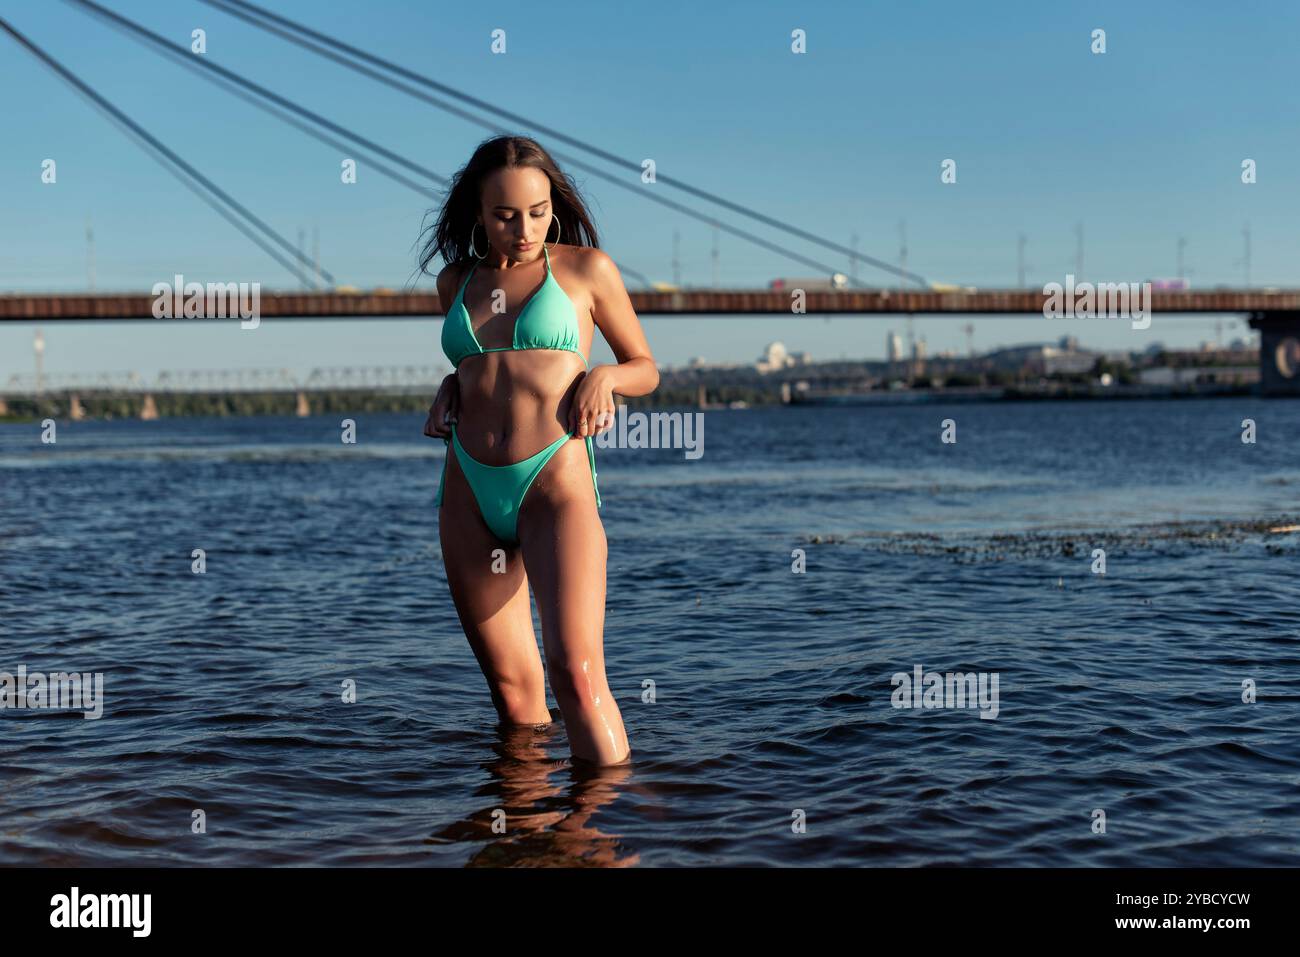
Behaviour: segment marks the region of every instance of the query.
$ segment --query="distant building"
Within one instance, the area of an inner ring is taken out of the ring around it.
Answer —
[[[923,376],[925,372],[926,356],[927,348],[925,339],[923,337],[913,342],[912,353],[912,373],[913,377],[919,377]]]
[[[1157,361],[1171,367],[1194,367],[1225,366],[1246,364],[1253,358],[1257,357],[1257,350],[1248,348],[1244,352],[1230,348],[1213,348],[1207,349],[1203,348],[1195,350],[1166,350]]]
[[[1059,373],[1066,374],[1085,374],[1091,372],[1100,356],[1097,352],[1077,349],[1077,340],[1072,337],[1065,337],[1063,342],[1076,348],[1064,348],[1047,345],[1034,345],[1009,348],[989,353],[983,359],[995,369],[1015,372],[1024,371],[1034,374],[1047,376]]]
[[[755,363],[756,370],[763,373],[781,370],[793,366],[810,364],[812,360],[808,352],[789,353],[783,343],[779,342],[769,343],[764,352]]]
[[[887,335],[887,354],[889,363],[896,363],[902,361],[903,355],[903,351],[901,337],[896,333],[891,331]]]
[[[1043,375],[1089,373],[1095,367],[1098,357],[1095,352],[1073,349],[1055,348],[1046,345],[1042,349]]]
[[[1258,383],[1260,379],[1260,370],[1258,364],[1243,366],[1193,366],[1177,367],[1161,366],[1142,369],[1138,371],[1139,381],[1142,385],[1158,385],[1162,386],[1177,385],[1212,384],[1246,385]]]
[[[760,372],[768,372],[786,368],[788,356],[785,346],[780,342],[773,342],[768,344],[763,354],[755,363],[755,368]]]

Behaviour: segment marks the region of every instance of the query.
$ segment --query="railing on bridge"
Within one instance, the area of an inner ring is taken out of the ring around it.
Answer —
[[[151,391],[151,385],[137,372],[101,372],[97,373],[51,374],[15,374],[0,383],[0,395],[19,396],[46,393],[81,392],[145,393]]]
[[[52,393],[94,394],[98,393],[137,394],[293,392],[301,393],[357,390],[386,392],[425,391],[436,389],[446,372],[432,366],[359,366],[334,368],[314,368],[302,379],[287,369],[167,370],[150,379],[135,371],[74,374],[15,374],[0,383],[0,396],[33,396]]]

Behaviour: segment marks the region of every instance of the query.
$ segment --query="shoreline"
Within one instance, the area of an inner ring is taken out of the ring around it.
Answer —
[[[659,396],[657,401],[619,396],[617,401],[632,410],[720,410],[745,411],[756,408],[787,407],[874,407],[1007,402],[1125,402],[1129,401],[1252,398],[1274,400],[1300,397],[1268,394],[1253,386],[1191,389],[1143,386],[1036,388],[1012,387],[881,391],[860,393],[808,395],[792,394],[788,403],[778,395],[751,395],[701,403],[697,393],[679,389]],[[310,407],[304,412],[295,395],[284,393],[194,394],[158,395],[154,414],[144,416],[145,397],[139,395],[79,396],[80,421],[147,420],[174,418],[292,416],[302,417],[338,413],[380,413],[427,412],[431,399],[420,394],[326,393],[309,397]],[[70,396],[30,403],[32,410],[19,413],[14,410],[30,404],[21,400],[9,400],[7,413],[0,414],[0,424],[36,424],[47,418],[68,422],[71,408]]]

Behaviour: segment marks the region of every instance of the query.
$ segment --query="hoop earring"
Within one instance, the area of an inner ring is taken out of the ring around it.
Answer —
[[[545,244],[545,237],[543,242],[544,248],[549,249],[553,248],[559,244],[559,240],[562,236],[562,226],[557,231],[557,240],[548,247]],[[558,227],[559,225],[558,216],[553,213],[553,219]],[[549,233],[549,223],[548,225],[548,235]]]
[[[480,260],[487,258],[487,254],[479,255],[477,253],[474,236],[474,229],[481,224],[476,222],[471,230],[470,250],[474,257]]]

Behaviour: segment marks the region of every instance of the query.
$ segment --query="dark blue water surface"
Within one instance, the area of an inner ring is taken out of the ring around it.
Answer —
[[[562,720],[545,730],[502,731],[448,595],[432,503],[445,446],[421,435],[424,414],[357,414],[358,443],[339,442],[339,417],[60,422],[56,445],[41,445],[38,424],[0,425],[0,671],[104,673],[104,717],[35,709],[0,711],[0,862],[8,864],[863,865],[1296,865],[1300,848],[1300,531],[1278,530],[1300,525],[1300,401],[1231,399],[1149,402],[1002,404],[859,409],[798,407],[705,412],[704,456],[691,462],[680,450],[596,449],[610,553],[605,658],[634,749],[630,764],[592,774],[570,765]],[[926,671],[998,674],[997,718],[969,708],[894,708],[892,674]],[[943,418],[956,420],[957,443],[939,441]],[[191,573],[193,549],[206,550],[207,574]],[[1242,443],[1242,419],[1255,420],[1258,442]],[[1094,574],[1094,549],[1105,550],[1106,575]],[[340,700],[345,681],[356,681],[357,702]]]

